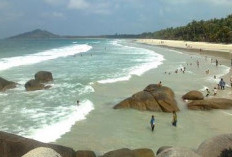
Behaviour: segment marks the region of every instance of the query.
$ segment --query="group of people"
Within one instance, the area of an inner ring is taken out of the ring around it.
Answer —
[[[177,125],[177,115],[175,111],[173,111],[173,114],[172,125],[176,127]],[[155,125],[155,118],[153,114],[150,121],[150,122],[152,133],[154,131]]]

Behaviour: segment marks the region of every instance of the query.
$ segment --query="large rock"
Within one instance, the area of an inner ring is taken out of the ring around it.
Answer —
[[[35,76],[35,80],[41,83],[45,83],[48,82],[53,81],[53,77],[51,72],[45,71],[40,71],[36,73]]]
[[[26,81],[25,87],[27,91],[32,91],[45,89],[45,85],[40,83],[39,81],[33,79],[29,80],[27,83]]]
[[[119,149],[117,150],[111,151],[103,155],[102,157],[155,157],[155,156],[152,150],[148,149],[138,149],[132,150],[125,148],[121,149]]]
[[[4,132],[0,132],[0,157],[20,157],[25,154],[34,149],[38,147],[45,147],[50,148],[54,150],[58,153],[63,157],[75,157],[75,152],[73,149],[66,147],[58,145],[52,144],[48,144],[44,143],[34,140],[26,138],[8,133]]]
[[[168,148],[164,150],[156,156],[159,157],[201,157],[200,155],[193,151],[189,149],[180,147],[170,147],[172,148]]]
[[[26,154],[21,157],[61,157],[61,155],[57,153],[57,152],[50,148],[43,147],[40,147],[36,148],[30,151]]]
[[[228,109],[232,107],[232,101],[231,99],[219,98],[211,98],[213,99],[197,100],[193,101],[188,104],[188,108],[194,110],[203,110],[220,109]]]
[[[144,90],[139,92],[124,100],[118,104],[114,106],[114,109],[129,108],[137,109],[140,110],[144,110],[164,112],[168,112],[179,111],[176,101],[174,98],[174,93],[170,88],[163,86],[160,87],[159,85],[152,84],[148,86],[147,86]]]
[[[96,157],[95,153],[92,151],[84,150],[80,150],[76,152],[76,157]]]
[[[1,77],[0,78],[0,91],[4,91],[8,89],[11,89],[16,87],[16,83],[11,81],[9,81]]]
[[[192,91],[191,91],[182,96],[183,99],[192,100],[203,100],[204,98],[203,94],[199,91],[194,91],[196,90]]]
[[[223,134],[225,135],[220,135],[206,140],[200,145],[197,151],[198,153],[199,154],[204,157],[232,157],[232,134]]]

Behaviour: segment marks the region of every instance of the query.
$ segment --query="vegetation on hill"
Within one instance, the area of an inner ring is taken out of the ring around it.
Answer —
[[[142,39],[143,38],[151,38],[162,39],[179,40],[194,41],[215,42],[228,43],[232,43],[232,14],[225,18],[217,19],[216,18],[209,20],[205,21],[203,20],[199,21],[195,21],[195,20],[185,26],[174,28],[169,28],[161,30],[156,32],[150,33],[145,33],[141,34]]]
[[[28,32],[14,36],[9,38],[10,39],[37,39],[52,38],[58,38],[61,36],[57,35],[56,35],[47,31],[38,29],[35,30],[30,32]]]

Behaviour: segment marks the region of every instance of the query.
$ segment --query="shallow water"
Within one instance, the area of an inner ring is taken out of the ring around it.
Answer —
[[[214,63],[211,63],[211,58],[194,54],[184,54],[179,51],[171,50],[164,48],[139,45],[141,47],[150,49],[164,56],[165,60],[157,69],[150,70],[141,76],[133,76],[129,81],[119,82],[108,84],[94,84],[93,87],[95,91],[90,98],[95,104],[95,110],[88,115],[86,120],[80,122],[73,126],[70,132],[66,134],[56,141],[56,143],[72,147],[77,150],[86,149],[95,150],[98,154],[102,154],[108,151],[121,148],[151,148],[156,152],[159,147],[168,145],[175,146],[182,146],[196,149],[200,143],[206,139],[215,135],[226,133],[230,133],[232,128],[231,124],[232,120],[232,110],[198,111],[191,111],[186,108],[186,104],[182,101],[181,96],[191,90],[202,90],[204,94],[205,88],[212,90],[217,83],[219,79],[212,79],[214,75],[222,75],[228,72],[228,67],[224,66],[216,67]],[[177,113],[178,117],[177,127],[172,127],[171,123],[172,119],[172,114],[166,113],[143,112],[134,110],[116,110],[112,109],[115,104],[137,92],[144,89],[148,84],[157,83],[162,80],[163,85],[170,87],[174,90],[179,107],[181,111]],[[149,122],[152,114],[155,115],[156,121],[155,131],[151,133]],[[174,71],[178,68],[184,67],[185,65],[187,72],[175,74]],[[209,69],[211,74],[206,75],[205,71]],[[196,64],[197,59],[200,63],[199,69]],[[167,72],[172,74],[164,74]]]

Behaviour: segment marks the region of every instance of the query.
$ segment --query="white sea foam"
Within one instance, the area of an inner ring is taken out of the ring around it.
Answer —
[[[109,43],[110,45],[119,46],[123,46],[120,44],[119,43],[120,40],[112,40],[114,41],[110,41]]]
[[[97,81],[99,83],[104,84],[118,82],[123,81],[127,81],[132,77],[130,76],[124,76],[126,77],[122,77],[109,79]]]
[[[25,65],[29,65],[39,63],[45,61],[54,59],[62,57],[66,57],[72,55],[79,54],[77,53],[85,52],[89,51],[92,47],[88,45],[85,44],[81,45],[73,44],[75,45],[70,46],[53,49],[52,49],[37,53],[24,56],[19,56],[15,57],[5,58],[0,59],[0,71],[3,70],[5,70],[14,67]]]
[[[221,65],[221,68],[223,68],[221,71],[221,73],[216,75],[216,80],[213,76],[209,76],[206,78],[209,82],[214,83],[218,83],[219,82],[222,77],[223,79],[223,76],[230,72],[230,67],[223,65]]]
[[[95,92],[94,88],[92,86],[88,85],[86,86],[82,89],[79,90],[79,95],[82,95],[87,93],[91,93]]]
[[[97,82],[102,84],[111,83],[122,81],[128,81],[132,76],[133,75],[140,76],[146,72],[152,69],[154,69],[156,68],[163,63],[164,59],[162,55],[158,54],[153,51],[144,49],[138,48],[140,51],[140,53],[149,54],[149,57],[151,58],[144,58],[144,61],[147,62],[133,67],[128,70],[128,74],[125,76],[111,78],[103,80],[97,81]],[[141,61],[143,60],[138,60]],[[137,49],[136,47],[135,49]]]
[[[79,106],[69,106],[71,107],[73,112],[69,114],[69,116],[68,117],[64,117],[62,120],[50,125],[45,125],[41,128],[37,130],[36,129],[30,137],[29,135],[29,137],[42,142],[54,142],[64,134],[67,132],[69,132],[72,126],[73,125],[78,121],[80,121],[86,119],[86,117],[94,108],[94,107],[93,103],[89,100],[84,100],[82,103],[81,101]]]

